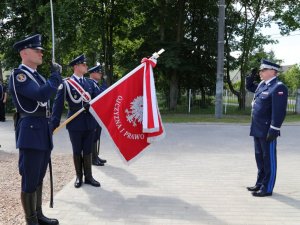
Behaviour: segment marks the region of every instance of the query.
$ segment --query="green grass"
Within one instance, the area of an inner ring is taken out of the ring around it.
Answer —
[[[186,108],[177,108],[177,110],[173,112],[170,112],[166,110],[160,110],[162,117],[163,122],[172,123],[180,123],[197,122],[201,122],[206,123],[204,122],[219,123],[250,123],[251,119],[251,109],[249,108],[243,111],[239,110],[236,106],[228,106],[226,115],[223,110],[223,115],[220,119],[215,118],[215,110],[214,106],[206,108],[195,108],[191,110],[191,114],[187,112]],[[284,123],[295,123],[300,122],[300,115],[293,113],[288,113],[285,119]]]
[[[199,115],[193,114],[162,114],[162,121],[168,123],[186,123],[191,122],[189,123],[197,122],[201,122],[206,123],[204,122],[215,123],[249,123],[250,121],[250,116],[242,115],[224,115],[222,118],[218,119],[212,114],[197,114]]]
[[[224,115],[219,119],[215,118],[215,114],[202,114],[198,115],[194,114],[162,114],[162,121],[166,123],[180,123],[197,122],[208,123],[206,122],[213,123],[250,123],[251,119],[250,115]],[[295,123],[300,122],[300,115],[292,114],[287,114],[284,123]]]

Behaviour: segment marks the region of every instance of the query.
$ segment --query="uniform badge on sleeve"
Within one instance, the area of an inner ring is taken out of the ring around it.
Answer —
[[[27,78],[25,74],[21,73],[16,76],[16,80],[19,82],[25,82]]]

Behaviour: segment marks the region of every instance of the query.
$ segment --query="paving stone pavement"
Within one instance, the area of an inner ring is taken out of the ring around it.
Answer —
[[[148,147],[141,158],[129,165],[124,164],[110,140],[103,133],[101,143],[101,156],[109,161],[105,167],[93,167],[93,176],[101,182],[101,188],[96,188],[89,185],[84,185],[78,189],[73,188],[73,180],[54,196],[54,209],[49,208],[48,203],[44,205],[44,213],[48,216],[58,218],[61,225],[211,225],[300,225],[300,153],[299,124],[287,124],[282,127],[282,136],[278,140],[278,165],[277,178],[273,196],[262,198],[255,198],[246,190],[246,186],[253,185],[256,177],[256,169],[252,139],[249,135],[249,125],[227,124],[219,124],[187,123],[183,124],[165,124],[167,135],[165,139]],[[64,152],[71,152],[66,133],[63,129],[55,139],[55,151]]]

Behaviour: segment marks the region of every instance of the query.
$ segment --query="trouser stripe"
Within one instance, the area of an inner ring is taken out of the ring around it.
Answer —
[[[275,141],[270,142],[270,171],[271,169],[270,174],[270,180],[269,180],[267,192],[271,193],[273,189],[275,181],[276,173],[276,161],[275,156],[276,140],[273,140]]]

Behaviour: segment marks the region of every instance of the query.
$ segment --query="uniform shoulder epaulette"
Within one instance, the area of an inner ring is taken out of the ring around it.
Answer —
[[[94,81],[90,78],[86,77],[85,79],[89,82],[95,83],[94,82]]]
[[[87,77],[86,79],[87,81],[88,82],[95,87],[97,86],[97,85],[93,79]]]
[[[70,77],[67,77],[62,79],[62,83],[58,86],[58,90],[59,90],[63,89],[65,81],[66,83],[67,81]]]

